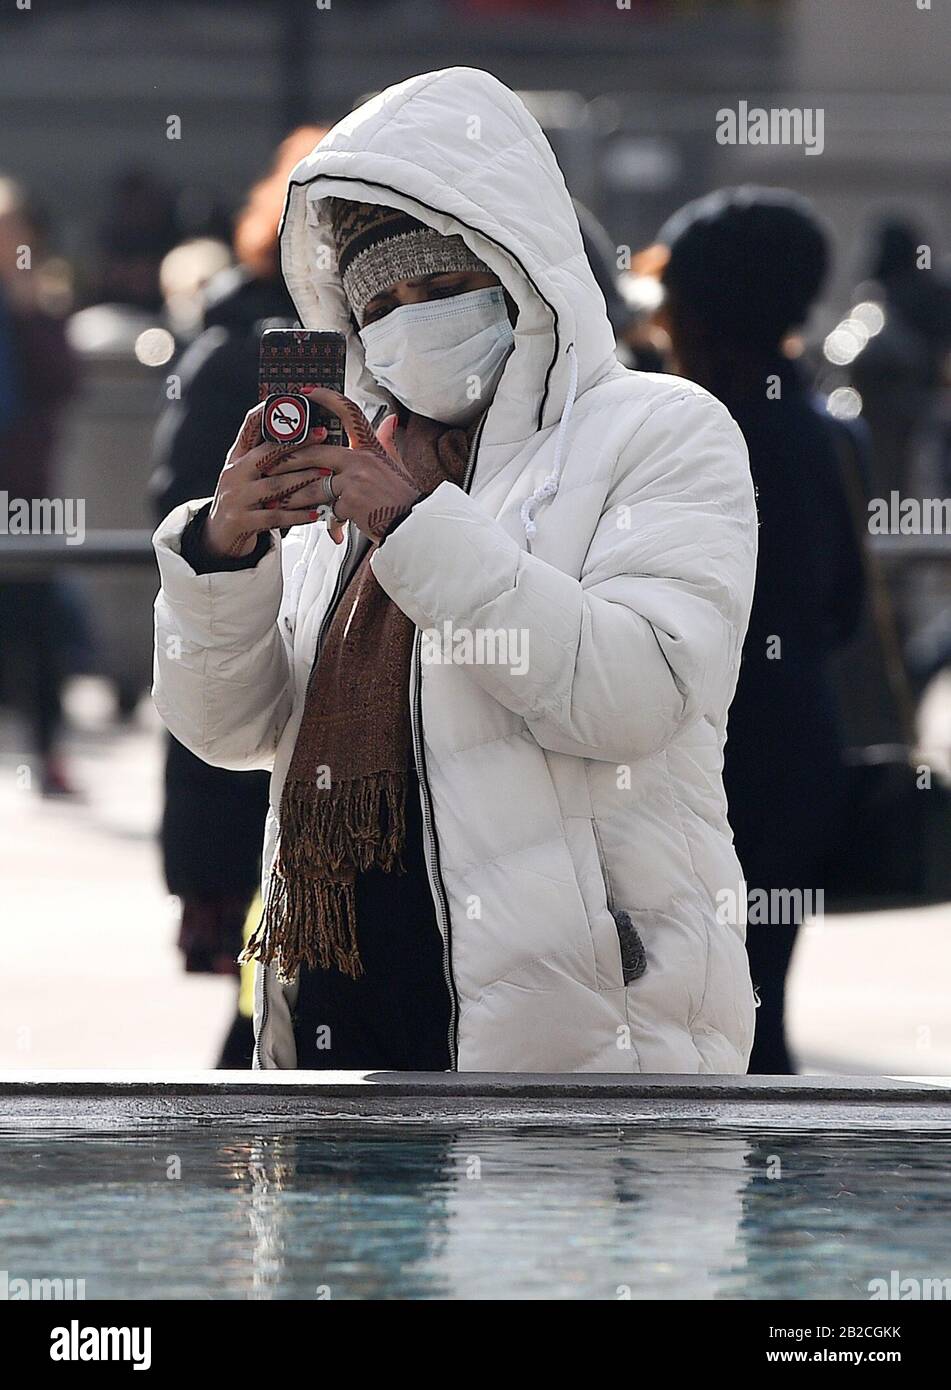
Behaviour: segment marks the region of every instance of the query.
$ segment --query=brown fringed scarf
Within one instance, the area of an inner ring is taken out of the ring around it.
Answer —
[[[290,980],[302,966],[338,969],[354,979],[362,974],[355,906],[355,876],[375,867],[389,873],[401,869],[411,734],[407,691],[415,627],[376,582],[368,561],[376,547],[372,544],[352,577],[328,627],[306,694],[303,716],[283,790],[280,811],[280,837],[261,921],[243,957],[277,965],[280,978]],[[472,433],[412,415],[396,439],[405,468],[425,495],[445,480],[462,482]]]

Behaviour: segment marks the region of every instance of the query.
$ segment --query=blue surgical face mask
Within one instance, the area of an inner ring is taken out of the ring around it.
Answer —
[[[515,340],[501,286],[492,286],[450,297],[401,306],[360,330],[368,370],[376,381],[411,411],[449,425],[466,425],[490,403]]]

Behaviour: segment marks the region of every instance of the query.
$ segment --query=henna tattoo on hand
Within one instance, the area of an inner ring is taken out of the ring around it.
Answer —
[[[286,501],[296,493],[311,485],[312,479],[306,478],[277,492],[268,494],[263,501],[263,506],[267,508]]]
[[[356,405],[338,393],[333,393],[339,409],[351,448],[360,448],[372,453],[381,462],[385,463],[390,470],[412,487],[416,487],[415,481],[398,458],[391,456],[380,443],[366,418]]]
[[[305,479],[265,497],[262,504],[264,508],[275,507],[287,501],[296,493],[311,485],[311,479]],[[255,536],[254,532],[244,532],[229,546],[228,555],[237,556],[244,544]]]
[[[240,556],[240,551],[245,544],[254,537],[254,532],[245,532],[238,536],[228,549],[227,554],[232,557],[237,558]]]
[[[261,442],[261,421],[263,413],[263,402],[249,412],[243,424],[229,458],[240,458]]]
[[[407,515],[422,494],[417,492],[414,497],[402,504],[394,504],[378,507],[369,513],[367,520],[367,533],[378,543],[382,541],[386,532],[397,518]]]
[[[258,474],[268,475],[271,468],[300,448],[300,444],[286,445],[276,445],[271,449],[257,462],[256,467]]]

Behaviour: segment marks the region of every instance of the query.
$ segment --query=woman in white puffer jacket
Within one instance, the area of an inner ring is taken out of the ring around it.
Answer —
[[[156,530],[162,587],[156,603],[156,703],[172,733],[210,763],[240,769],[272,769],[271,811],[265,833],[264,895],[273,916],[259,941],[256,1066],[290,1069],[300,1064],[301,978],[358,977],[362,926],[341,910],[334,937],[282,934],[282,917],[327,906],[327,883],[297,908],[290,854],[280,846],[296,832],[280,822],[291,759],[319,746],[319,715],[305,711],[312,669],[317,680],[339,597],[362,560],[392,612],[414,626],[404,706],[445,999],[445,1063],[462,1071],[743,1073],[754,1031],[752,991],[744,948],[744,893],[720,778],[728,710],[736,680],[755,574],[756,517],[744,441],[725,409],[699,387],[675,378],[629,372],[618,364],[603,301],[585,257],[575,214],[555,158],[536,121],[507,87],[470,68],[428,73],[392,87],[341,121],[293,173],[282,232],[283,273],[304,326],[348,334],[347,394],[371,417],[396,410],[402,427],[408,408],[450,424],[405,353],[386,356],[373,323],[361,324],[338,268],[333,211],[346,201],[405,215],[464,248],[501,285],[513,329],[487,405],[470,429],[467,467],[403,498],[374,457],[383,453],[351,434],[352,466],[335,452],[330,486],[346,521],[334,537],[320,521],[262,535],[244,568],[203,573],[185,557],[182,536],[204,504],[180,506]],[[377,531],[358,489],[378,476],[396,525]],[[517,661],[489,660],[485,634],[520,645]],[[455,659],[434,657],[440,638],[469,637]],[[484,307],[499,291],[461,282],[465,298]],[[398,1018],[412,1012],[412,957]],[[406,381],[420,397],[401,401],[393,388]],[[398,458],[399,430],[386,436],[389,459]]]

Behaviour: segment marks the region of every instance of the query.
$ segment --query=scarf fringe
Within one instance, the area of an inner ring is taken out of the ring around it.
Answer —
[[[302,873],[322,877],[377,867],[388,873],[399,867],[405,832],[406,773],[381,771],[358,779],[334,784],[328,793],[315,797],[313,784],[305,780],[290,781],[283,789],[280,812],[281,840],[277,860],[279,867],[288,874]]]
[[[334,786],[328,794],[315,799],[313,784],[302,781],[289,782],[282,793],[280,843],[270,877],[262,919],[239,959],[277,965],[279,979],[289,983],[302,967],[328,969],[333,966],[354,980],[364,974],[356,937],[355,874],[376,867],[387,873],[400,869],[405,835],[406,776],[388,771]]]

